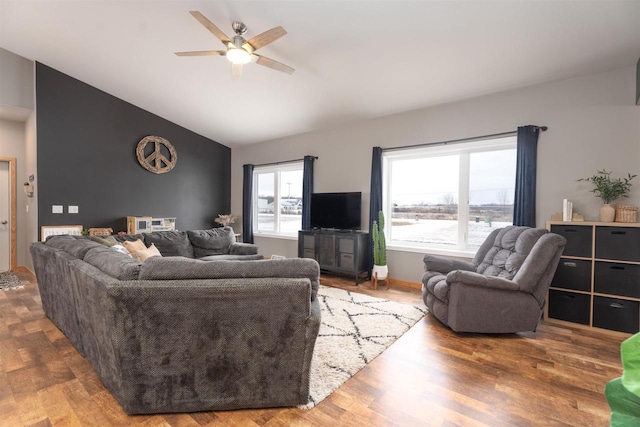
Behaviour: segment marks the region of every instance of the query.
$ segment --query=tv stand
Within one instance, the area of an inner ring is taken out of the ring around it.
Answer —
[[[355,276],[356,287],[359,283],[360,275],[364,273],[369,274],[367,258],[369,243],[368,233],[356,230],[319,229],[301,230],[298,235],[298,257],[303,258],[312,258],[318,262],[322,271],[351,274]]]

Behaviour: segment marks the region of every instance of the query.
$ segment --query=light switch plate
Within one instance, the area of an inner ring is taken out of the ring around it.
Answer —
[[[57,214],[55,213],[62,214],[63,212],[63,206],[61,205],[52,205],[52,213]]]
[[[68,207],[68,213],[73,214],[77,214],[78,212],[78,206],[74,206],[70,205]]]

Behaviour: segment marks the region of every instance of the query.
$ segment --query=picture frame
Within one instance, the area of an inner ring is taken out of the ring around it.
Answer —
[[[82,225],[58,225],[56,226],[41,226],[41,241],[46,241],[47,237],[59,235],[82,235],[83,227]]]

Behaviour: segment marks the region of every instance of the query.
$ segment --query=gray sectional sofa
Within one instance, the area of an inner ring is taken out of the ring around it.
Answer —
[[[30,250],[45,313],[67,336],[78,350],[91,364],[105,385],[129,414],[139,414],[288,406],[308,403],[310,364],[320,323],[320,307],[316,296],[319,284],[319,265],[312,259],[262,260],[243,262],[225,260],[209,261],[181,256],[151,257],[143,263],[91,239],[57,235],[44,242],[31,243]],[[130,235],[120,239],[134,239]]]

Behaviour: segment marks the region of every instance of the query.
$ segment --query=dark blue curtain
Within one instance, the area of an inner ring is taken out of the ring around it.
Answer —
[[[243,243],[254,243],[253,236],[252,199],[253,175],[254,165],[250,164],[245,164],[243,167],[243,206],[242,210],[243,238]]]
[[[302,200],[302,229],[306,230],[310,229],[311,217],[311,194],[313,193],[314,161],[317,158],[313,156],[305,156],[303,166],[303,177]]]
[[[373,221],[377,220],[379,212],[382,210],[382,147],[373,147],[372,159],[371,176],[370,198],[369,221],[369,236],[368,259],[369,271],[372,267],[373,263],[373,244],[372,239]]]
[[[536,227],[536,222],[535,214],[536,208],[536,180],[537,158],[537,144],[540,127],[529,125],[527,126],[518,127],[517,134],[517,154],[515,194],[514,199],[514,207],[513,224],[517,226],[523,226]]]

